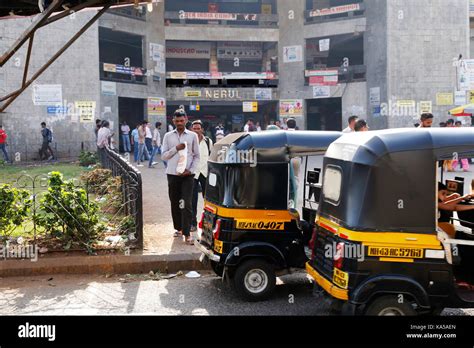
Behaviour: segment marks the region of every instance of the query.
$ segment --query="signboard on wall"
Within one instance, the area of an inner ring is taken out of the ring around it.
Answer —
[[[271,100],[272,98],[272,90],[270,89],[260,88],[256,88],[255,91],[255,99],[258,100]]]
[[[330,96],[330,86],[314,86],[313,89],[313,97],[314,99],[329,98]]]
[[[147,108],[148,116],[166,116],[166,103],[165,98],[155,97],[149,97],[147,100]]]
[[[189,98],[192,97],[201,97],[201,91],[199,90],[189,90],[184,92],[184,96]]]
[[[432,101],[420,101],[420,112],[421,114],[426,113],[432,113]]]
[[[166,58],[194,59],[210,59],[211,55],[211,46],[210,42],[200,42],[178,41],[167,41],[166,46]]]
[[[33,101],[34,105],[50,106],[55,105],[61,105],[63,101],[62,96],[62,84],[33,84]]]
[[[310,10],[309,17],[317,17],[326,16],[345,13],[354,11],[358,11],[361,10],[360,4],[358,3],[354,3],[356,4],[351,4],[320,9],[316,9],[311,11]]]
[[[261,13],[265,15],[271,15],[272,13],[272,5],[270,4],[262,4],[261,7]]]
[[[280,118],[281,117],[299,117],[304,115],[303,108],[303,99],[286,99],[284,100],[280,100],[279,107]]]
[[[96,102],[94,101],[76,101],[75,103],[75,107],[77,114],[78,112],[79,118],[81,123],[86,123],[93,122],[95,117]]]
[[[247,112],[252,113],[258,112],[258,102],[243,102],[243,112]]]
[[[369,101],[371,106],[377,106],[381,104],[381,96],[380,87],[374,87],[369,89]]]
[[[262,43],[248,42],[218,42],[217,47],[217,59],[232,59],[236,58],[243,59],[248,59],[261,60],[263,56],[263,48]]]
[[[454,98],[453,93],[437,93],[436,96],[436,104],[439,106],[450,106],[454,104]]]
[[[466,103],[466,91],[456,91],[455,94],[455,98],[454,105],[459,106],[465,105]]]
[[[462,91],[468,91],[474,89],[474,59],[466,59],[460,61],[458,70],[459,72],[459,89]]]
[[[301,44],[296,46],[287,46],[283,47],[283,62],[285,63],[300,62],[302,61],[302,48]]]
[[[114,82],[105,81],[101,81],[101,91],[103,95],[107,95],[114,96],[117,94],[116,91],[116,83]]]

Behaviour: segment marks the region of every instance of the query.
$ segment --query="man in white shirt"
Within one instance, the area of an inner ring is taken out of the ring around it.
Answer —
[[[151,129],[151,124],[148,122],[146,122],[146,126],[145,129],[146,133],[145,138],[145,144],[146,150],[147,150],[150,157],[153,150],[153,146],[152,143],[153,139],[153,135]]]
[[[176,232],[174,234],[175,237],[184,236],[187,243],[193,243],[192,237],[190,233],[193,212],[192,207],[192,198],[194,182],[194,177],[200,166],[199,140],[196,134],[186,129],[185,126],[188,121],[187,115],[181,110],[177,109],[174,114],[173,119],[176,129],[164,135],[162,147],[162,159],[168,162],[166,170],[173,223]],[[184,172],[178,171],[178,164],[181,168],[183,158],[186,158]],[[181,156],[179,152],[186,149],[187,156]]]
[[[345,133],[349,133],[354,132],[354,128],[356,123],[358,120],[358,116],[350,116],[348,119],[348,127],[343,130],[342,132]]]
[[[211,150],[213,145],[212,140],[205,136],[202,122],[199,120],[197,120],[192,123],[192,129],[198,136],[199,141],[200,159],[199,166],[196,170],[196,173],[194,177],[193,202],[193,219],[191,225],[191,230],[192,232],[197,230],[197,210],[199,187],[201,187],[203,197],[205,196],[206,184],[208,173],[208,161]]]

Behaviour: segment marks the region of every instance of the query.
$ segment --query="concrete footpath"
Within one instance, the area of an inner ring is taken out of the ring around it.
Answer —
[[[171,216],[166,176],[163,164],[159,162],[153,170],[143,166],[138,169],[142,172],[143,186],[144,230],[144,249],[139,251],[131,251],[130,255],[125,255],[117,251],[115,254],[89,256],[82,253],[62,252],[51,254],[41,255],[36,262],[29,260],[18,260],[12,259],[0,260],[0,277],[25,276],[59,274],[120,274],[147,273],[152,270],[164,273],[182,270],[199,270],[208,269],[199,260],[200,253],[194,246],[184,243],[181,238],[173,238],[174,233]],[[202,209],[202,197],[197,208]]]

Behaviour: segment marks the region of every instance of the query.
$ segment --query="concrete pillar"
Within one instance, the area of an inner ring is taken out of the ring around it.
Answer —
[[[279,45],[278,49],[279,55],[279,75],[280,99],[299,99],[303,93],[305,64],[305,40],[302,33],[304,32],[304,15],[306,0],[294,0],[290,1],[284,0],[278,0],[277,3],[280,28],[286,28],[279,31]],[[285,62],[284,54],[286,49],[291,46],[299,46],[301,49],[301,60],[294,62]],[[306,117],[296,117],[297,124],[300,129],[306,129]],[[304,107],[304,114],[306,115],[306,104]]]

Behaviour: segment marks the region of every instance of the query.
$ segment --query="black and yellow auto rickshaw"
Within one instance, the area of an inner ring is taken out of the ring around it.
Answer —
[[[323,155],[330,144],[342,134],[338,132],[307,132],[264,131],[266,132],[240,133],[230,135],[214,145],[208,165],[209,169],[203,213],[199,225],[201,232],[195,244],[203,253],[202,260],[210,261],[212,267],[218,275],[229,280],[241,296],[249,300],[261,300],[267,298],[274,288],[277,276],[290,271],[294,268],[304,268],[307,258],[304,247],[309,242],[312,232],[311,224],[302,220],[296,208],[298,200],[297,193],[299,184],[296,172],[302,157],[313,155]],[[318,177],[313,175],[310,181],[316,190]],[[303,211],[303,216],[316,216],[307,212],[311,208],[307,207]]]
[[[313,236],[311,241],[312,255],[306,267],[308,273],[316,282],[322,294],[329,294],[344,312],[351,314],[380,315],[401,315],[436,314],[446,307],[465,308],[474,307],[474,243],[472,235],[473,221],[450,222],[452,233],[438,222],[437,192],[442,173],[437,162],[457,158],[474,158],[474,128],[440,129],[402,129],[349,134],[343,136],[330,145],[323,161],[323,183]]]

